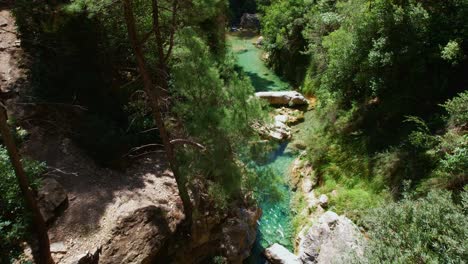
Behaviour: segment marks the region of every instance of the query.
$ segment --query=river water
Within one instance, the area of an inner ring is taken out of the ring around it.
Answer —
[[[266,263],[262,253],[263,249],[275,243],[278,243],[293,251],[293,238],[292,215],[290,207],[291,193],[288,183],[289,175],[289,169],[293,161],[296,157],[289,153],[284,152],[287,146],[287,142],[278,144],[277,149],[270,154],[267,162],[255,165],[259,173],[267,171],[280,177],[283,182],[279,182],[277,187],[281,194],[280,199],[270,200],[266,197],[261,197],[260,202],[260,206],[263,211],[262,217],[259,221],[259,229],[257,235],[257,240],[252,251],[251,256],[243,263],[253,264]],[[231,50],[235,57],[237,65],[248,75],[256,91],[267,91],[290,90],[291,88],[289,84],[281,79],[271,70],[267,67],[262,59],[263,51],[254,45],[258,37],[254,33],[248,32],[237,32],[228,34],[227,38],[227,42]]]

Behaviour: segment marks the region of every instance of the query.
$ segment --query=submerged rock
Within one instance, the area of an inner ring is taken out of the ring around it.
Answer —
[[[273,264],[298,264],[300,263],[297,257],[297,256],[292,253],[287,249],[281,245],[276,243],[264,250],[264,253],[269,262]]]
[[[295,106],[298,105],[306,105],[308,104],[308,100],[301,94],[295,91],[271,91],[269,92],[259,92],[255,93],[255,96],[262,99],[267,100],[270,104],[275,105]]]
[[[64,189],[63,186],[54,179],[50,178],[45,178],[41,180],[41,185],[38,190],[38,205],[41,213],[45,221],[49,222],[55,218],[58,214],[61,208],[67,205],[68,199],[67,194]]]
[[[335,213],[331,211],[328,211],[319,218],[318,222],[313,225],[302,239],[299,245],[299,258],[302,263],[348,263],[351,257],[356,256],[361,256],[363,253],[363,238],[357,226],[349,219],[343,216],[339,216]]]

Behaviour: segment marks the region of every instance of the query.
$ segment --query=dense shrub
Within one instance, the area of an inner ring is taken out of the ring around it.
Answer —
[[[467,182],[466,120],[467,92],[455,95],[465,90],[468,84],[464,73],[468,67],[467,47],[468,32],[465,26],[468,15],[468,2],[455,0],[443,1],[425,1],[415,0],[405,1],[383,0],[369,1],[361,0],[351,1],[327,0],[305,1],[277,0],[263,6],[262,29],[271,64],[285,65],[296,72],[307,69],[301,89],[307,93],[313,93],[317,98],[316,116],[306,121],[308,126],[314,127],[307,141],[309,157],[320,183],[319,192],[326,193],[336,190],[338,194],[329,200],[333,209],[351,216],[359,216],[366,207],[376,206],[390,194],[396,198],[401,194],[401,182],[406,179],[411,180],[415,188],[426,193],[435,187],[460,191]],[[310,58],[305,66],[294,56],[306,55]],[[287,59],[276,54],[290,54]],[[290,61],[294,63],[295,68],[287,66]]]
[[[28,226],[30,223],[30,217],[26,211],[19,186],[12,166],[11,165],[7,152],[3,147],[0,147],[0,234],[0,263],[8,263],[9,260],[14,258],[19,252],[19,242],[24,241],[28,235]],[[29,160],[23,160],[23,164],[33,188],[37,188],[37,176],[44,172],[45,164]]]
[[[425,197],[414,200],[406,196],[402,201],[394,203],[388,203],[382,207],[374,210],[366,217],[364,222],[369,231],[369,243],[365,254],[367,262],[372,263],[464,263],[468,257],[468,224],[466,220],[468,216],[468,191],[461,192],[461,203],[453,201],[451,192],[446,191],[432,191]]]

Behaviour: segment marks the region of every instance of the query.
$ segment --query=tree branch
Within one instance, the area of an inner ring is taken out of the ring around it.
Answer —
[[[201,144],[191,140],[185,139],[174,139],[169,142],[174,145],[179,144],[186,144],[191,145],[200,149],[203,151],[206,151],[206,147]]]

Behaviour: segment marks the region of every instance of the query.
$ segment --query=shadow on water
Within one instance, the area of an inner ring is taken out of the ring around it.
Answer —
[[[245,30],[241,30],[231,33],[231,34],[239,38],[244,39],[250,39],[258,37],[259,34],[255,31]]]
[[[274,90],[276,87],[276,83],[267,78],[265,78],[256,73],[252,72],[245,72],[246,74],[250,79],[252,84],[255,89],[256,93],[257,92],[264,90]]]
[[[256,91],[285,90],[289,89],[290,85],[275,74],[272,70],[267,67],[262,59],[263,50],[254,44],[257,40],[258,36],[255,32],[242,31],[227,35],[227,41],[231,50],[235,56],[237,64],[250,78]]]

